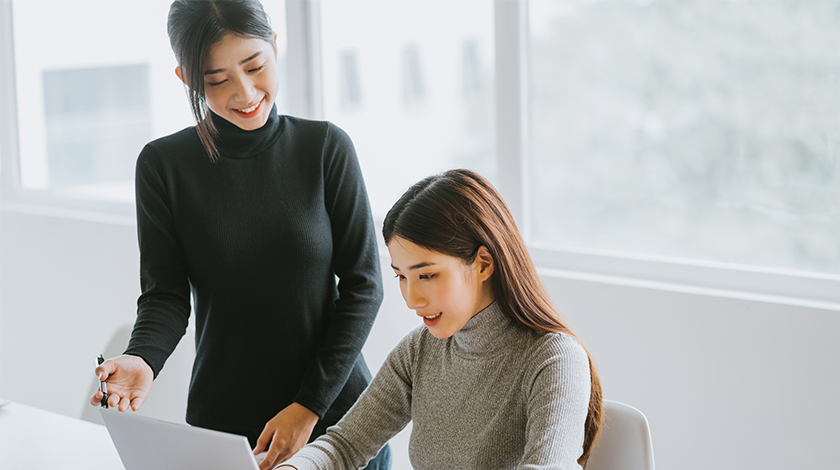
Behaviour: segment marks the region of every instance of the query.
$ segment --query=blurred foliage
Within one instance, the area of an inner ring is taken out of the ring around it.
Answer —
[[[563,8],[556,8],[549,32],[531,35],[531,101],[533,146],[534,235],[537,240],[555,244],[840,274],[840,39],[840,1],[591,1],[562,1]]]

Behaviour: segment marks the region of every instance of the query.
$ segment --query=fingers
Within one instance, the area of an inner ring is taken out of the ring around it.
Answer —
[[[260,470],[266,470],[271,469],[275,466],[291,457],[296,451],[288,445],[288,442],[282,442],[275,437],[267,453],[262,462],[260,462]]]
[[[138,411],[141,406],[144,402],[144,398],[140,397],[136,397],[130,401],[130,406],[133,412],[134,411]]]
[[[275,449],[270,449],[263,460],[259,462],[259,466],[260,470],[267,470],[272,469],[276,465],[282,461],[278,455],[279,452]]]
[[[116,368],[116,362],[110,358],[95,368],[95,375],[102,381],[106,380],[111,374],[115,372]]]
[[[101,391],[97,390],[91,398],[90,400],[90,404],[94,406],[99,406],[103,395]]]
[[[264,452],[273,434],[273,430],[269,429],[267,424],[264,429],[259,436],[254,449],[254,455]]]
[[[119,403],[118,408],[120,412],[123,412],[129,409],[131,403],[129,398],[127,397],[121,397],[119,401]]]
[[[118,394],[114,393],[109,393],[108,395],[108,399],[107,403],[109,408],[117,408],[120,402],[120,398],[121,398]]]

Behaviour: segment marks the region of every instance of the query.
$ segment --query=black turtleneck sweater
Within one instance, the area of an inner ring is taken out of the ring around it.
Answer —
[[[244,434],[254,443],[268,420],[294,401],[321,416],[312,439],[343,416],[370,381],[370,373],[360,353],[382,300],[381,277],[374,228],[365,187],[352,142],[342,130],[331,124],[272,114],[267,123],[259,130],[245,131],[212,113],[211,117],[219,132],[220,160],[212,163],[192,127],[147,144],[138,157],[136,171],[136,204],[142,287],[136,322],[126,353],[142,357],[157,375],[188,326],[191,293],[196,317],[196,355],[189,392],[187,422],[197,426]]]

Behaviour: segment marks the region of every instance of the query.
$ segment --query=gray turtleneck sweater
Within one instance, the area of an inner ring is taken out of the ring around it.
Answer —
[[[451,468],[460,470],[523,469],[580,469],[577,460],[583,452],[584,428],[590,394],[590,378],[587,354],[582,346],[568,334],[539,332],[522,327],[511,321],[494,302],[470,320],[463,329],[447,339],[436,339],[424,325],[412,331],[393,350],[368,388],[343,418],[325,434],[284,463],[300,470],[319,469],[355,469],[363,467],[389,439],[413,421],[409,450],[412,466],[417,470]]]

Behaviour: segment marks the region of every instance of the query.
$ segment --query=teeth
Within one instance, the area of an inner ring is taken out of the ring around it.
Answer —
[[[442,314],[440,313],[437,314],[428,316],[423,317],[431,320],[436,318],[440,316]]]
[[[236,110],[243,113],[248,113],[254,111],[260,104],[261,103],[257,103],[257,104],[249,108]]]

